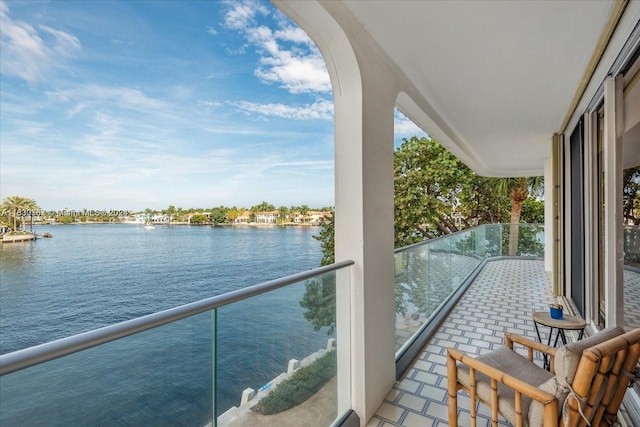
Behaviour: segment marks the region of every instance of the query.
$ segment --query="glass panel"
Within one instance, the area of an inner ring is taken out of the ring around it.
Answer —
[[[396,332],[396,351],[403,346],[420,328],[428,318],[429,292],[429,277],[428,273],[430,252],[430,246],[426,244],[413,246],[409,249],[396,253],[395,257],[396,263],[395,288]]]
[[[0,425],[36,425],[59,426],[81,425],[164,426],[193,426],[330,425],[350,408],[350,269],[344,268],[197,315],[15,372],[0,377]]]
[[[452,239],[450,235],[446,237],[429,242],[429,253],[427,270],[428,274],[427,291],[427,303],[425,316],[428,317],[439,307],[441,302],[445,300],[452,291],[452,284],[451,279],[452,275],[451,260]]]
[[[519,230],[518,243],[517,256],[542,257],[544,256],[544,226],[536,224],[519,224]]]
[[[485,255],[487,258],[492,257],[496,257],[504,255],[508,253],[508,242],[507,244],[506,251],[503,251],[503,236],[505,228],[508,230],[506,227],[501,224],[483,225],[485,236],[485,245],[486,253]],[[507,237],[507,243],[508,241],[508,235]]]
[[[0,380],[0,425],[7,426],[45,425],[49,426],[100,425],[141,426],[183,425],[204,426],[213,420],[213,375],[212,370],[213,348],[212,312],[208,312],[157,328],[2,376]]]
[[[594,213],[597,219],[597,223],[594,232],[597,242],[597,259],[593,261],[596,263],[597,271],[597,282],[595,285],[595,291],[597,295],[597,311],[595,319],[601,328],[605,325],[605,255],[604,237],[605,225],[605,200],[604,157],[604,106],[601,106],[597,113],[597,134],[596,143],[597,147],[596,172],[596,192],[597,208]]]
[[[348,332],[349,304],[336,299],[336,273],[332,272],[220,308],[217,314],[217,392],[218,426],[302,425],[307,426],[327,426],[334,422],[344,408],[340,400],[349,402],[350,398],[339,390],[338,384],[344,380],[343,375],[338,381],[337,346],[343,352],[348,350],[348,339],[343,340],[342,333],[340,345],[336,346],[337,332]],[[336,303],[343,308],[340,319],[336,319]],[[344,280],[349,275],[341,275],[340,291],[345,290]]]
[[[640,327],[640,226],[626,226],[624,229],[624,268],[623,273],[624,291],[624,327],[630,329]]]
[[[402,349],[425,325],[482,259],[477,253],[477,237],[475,229],[461,232],[409,247],[396,253],[395,285],[396,323],[396,350]],[[484,242],[481,242],[482,252],[484,252]]]
[[[453,291],[458,288],[478,264],[481,260],[476,255],[476,242],[475,237],[476,229],[462,231],[451,236],[451,286],[450,290]]]
[[[439,309],[485,258],[497,257],[509,254],[509,239],[515,229],[518,240],[516,255],[540,257],[544,256],[544,229],[542,225],[526,224],[514,225],[492,224],[480,226],[399,250],[395,255],[395,295],[396,317],[396,351],[408,345]]]

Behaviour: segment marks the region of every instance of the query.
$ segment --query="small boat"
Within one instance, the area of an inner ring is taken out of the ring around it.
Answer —
[[[45,238],[51,238],[54,236],[50,233],[46,232],[42,234],[42,237]]]
[[[145,222],[144,228],[148,230],[155,229],[155,225],[154,227],[150,222],[146,221],[148,222]]]

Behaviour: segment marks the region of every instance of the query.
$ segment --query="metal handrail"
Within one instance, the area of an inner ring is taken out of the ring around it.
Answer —
[[[0,376],[26,368],[125,337],[217,308],[274,290],[333,271],[356,264],[351,260],[347,260],[266,282],[180,306],[104,327],[46,343],[27,348],[0,356]]]

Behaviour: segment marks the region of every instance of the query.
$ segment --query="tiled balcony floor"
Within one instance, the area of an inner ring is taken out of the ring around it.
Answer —
[[[640,273],[626,268],[623,273],[624,291],[624,325],[625,329],[640,328]]]
[[[548,304],[554,300],[551,294],[550,278],[544,270],[544,262],[531,260],[499,260],[488,263],[452,311],[402,380],[398,381],[367,426],[385,427],[398,426],[410,427],[417,426],[448,426],[446,362],[446,347],[453,347],[472,355],[485,353],[502,344],[505,330],[533,338],[537,338],[531,316],[531,312],[548,310]],[[460,392],[458,400],[460,413],[459,420],[461,425],[470,425],[468,399]],[[490,412],[486,406],[478,404],[478,426],[490,425]],[[502,419],[500,425],[509,425]]]

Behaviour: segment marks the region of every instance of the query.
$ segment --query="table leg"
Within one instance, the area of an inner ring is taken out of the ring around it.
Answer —
[[[541,337],[539,331],[537,322],[534,321],[534,325],[538,339],[539,342],[542,343]]]
[[[557,347],[558,343],[558,341],[561,337],[562,338],[564,342],[565,339],[563,335],[561,335],[561,333],[562,329],[558,328],[557,327],[557,332],[553,347]],[[553,328],[550,329],[553,330]]]
[[[549,371],[550,369],[550,362],[547,355],[543,352],[543,368]],[[539,342],[542,343],[542,341],[537,322],[534,321],[534,325],[538,339]],[[553,328],[550,328],[547,345],[550,345]]]
[[[568,344],[567,343],[566,337],[564,331],[564,329],[559,329],[558,332],[561,336],[563,344],[564,345]],[[556,341],[557,343],[557,338]],[[555,348],[555,345],[554,346]]]

